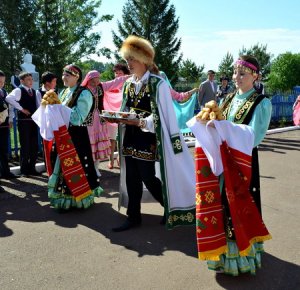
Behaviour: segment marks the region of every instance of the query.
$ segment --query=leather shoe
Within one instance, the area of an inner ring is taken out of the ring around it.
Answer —
[[[6,180],[18,178],[20,177],[20,175],[16,175],[12,173],[8,173],[10,174],[4,175],[1,177],[4,179],[8,179]]]
[[[140,226],[141,222],[132,222],[128,220],[127,220],[120,226],[112,229],[112,231],[116,232],[120,232],[128,230],[132,228]]]

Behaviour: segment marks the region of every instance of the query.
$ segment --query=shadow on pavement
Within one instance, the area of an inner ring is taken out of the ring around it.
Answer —
[[[46,174],[38,178],[42,180],[25,179],[23,178],[8,182],[2,184],[9,189],[12,193],[8,192],[0,195],[0,237],[5,237],[13,235],[13,230],[8,228],[4,223],[8,220],[36,223],[52,221],[60,227],[75,228],[82,225],[95,231],[109,239],[112,244],[120,245],[129,250],[136,252],[139,258],[145,255],[152,255],[159,256],[163,255],[165,251],[178,251],[193,257],[197,257],[196,240],[194,227],[180,227],[172,230],[168,230],[159,223],[162,217],[161,215],[142,214],[143,223],[141,227],[132,229],[130,231],[119,233],[112,232],[112,228],[117,226],[124,222],[125,216],[115,209],[114,209],[110,200],[117,197],[118,179],[120,174],[109,172],[110,178],[110,185],[106,183],[105,173],[102,177],[103,181],[102,185],[106,192],[102,195],[101,199],[87,210],[79,209],[73,209],[63,214],[56,211],[50,207],[47,195],[47,189],[46,185],[47,179]],[[34,183],[36,180],[38,184]]]
[[[261,290],[263,289],[276,290],[299,289],[300,281],[300,268],[298,265],[279,259],[268,253],[264,253],[262,257],[262,268],[257,270],[256,275],[252,275],[247,273],[241,275],[237,277],[233,277],[228,275],[220,274],[216,274],[216,280],[224,289],[233,290],[241,290],[239,289],[248,290],[258,289]]]
[[[300,140],[290,139],[283,139],[271,137],[266,137],[263,142],[259,145],[259,150],[262,151],[271,151],[275,153],[285,154],[287,153],[280,150],[296,150],[300,151]]]

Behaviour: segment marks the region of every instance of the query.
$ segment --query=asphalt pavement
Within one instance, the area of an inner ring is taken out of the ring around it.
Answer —
[[[103,289],[161,290],[228,289],[289,290],[300,289],[300,232],[299,228],[300,214],[300,129],[266,136],[259,150],[263,219],[274,239],[265,243],[265,252],[262,259],[262,269],[258,270],[256,275],[245,274],[235,277],[218,274],[207,269],[206,263],[197,259],[197,252],[194,227],[179,227],[169,231],[159,224],[163,211],[158,203],[142,203],[143,221],[142,226],[126,232],[118,233],[112,232],[111,228],[121,224],[125,217],[125,209],[117,210],[118,197],[119,169],[109,170],[106,162],[101,163],[101,185],[105,190],[104,194],[95,200],[95,204],[87,210],[73,210],[61,215],[49,207],[46,187],[47,177],[45,173],[40,177],[11,180],[1,180],[1,184],[8,192],[0,194],[0,290],[23,289],[27,290],[44,289],[50,290]]]

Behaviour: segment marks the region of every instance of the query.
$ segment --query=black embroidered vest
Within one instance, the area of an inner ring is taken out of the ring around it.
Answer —
[[[104,97],[104,93],[103,88],[101,82],[97,87],[97,95],[95,96],[94,97],[93,93],[89,90],[93,96],[93,104],[89,113],[86,119],[83,124],[83,126],[91,126],[93,123],[93,119],[94,111],[97,110],[101,115],[101,113],[104,108],[103,101]]]
[[[238,109],[233,121],[235,123],[240,124],[244,124],[248,125],[252,118],[253,113],[256,107],[261,101],[263,99],[267,96],[259,94],[255,92],[243,102]],[[220,107],[223,112],[223,115],[227,120],[230,113],[230,105],[235,95],[234,93],[228,95]]]
[[[124,156],[131,156],[143,160],[153,161],[158,159],[157,154],[157,147],[156,136],[154,133],[142,131],[139,127],[126,125],[126,129],[123,144],[122,152]],[[150,104],[152,92],[150,92],[151,85],[145,83],[138,94],[135,93],[135,87],[131,82],[126,83],[125,93],[127,98],[127,100],[124,111],[128,111],[132,110],[137,113],[137,118],[144,118],[148,117],[151,113],[151,104]],[[148,81],[150,82],[150,77]]]

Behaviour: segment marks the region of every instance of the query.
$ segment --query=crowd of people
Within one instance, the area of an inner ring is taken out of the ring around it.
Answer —
[[[149,41],[132,34],[122,44],[120,54],[127,64],[117,64],[114,68],[115,80],[100,82],[100,73],[95,70],[89,71],[83,79],[81,68],[73,64],[66,65],[62,72],[62,80],[65,88],[58,93],[56,89],[57,76],[50,72],[42,73],[42,87],[35,91],[32,87],[32,75],[27,72],[17,72],[12,81],[16,86],[9,94],[4,90],[5,76],[0,70],[0,112],[14,112],[9,107],[17,110],[18,128],[21,148],[20,153],[20,169],[23,176],[29,177],[41,174],[35,168],[38,144],[38,126],[43,140],[44,155],[48,178],[48,194],[51,206],[59,212],[64,212],[74,208],[89,208],[102,192],[99,162],[108,160],[108,168],[120,167],[120,205],[127,206],[127,216],[122,224],[113,228],[114,233],[130,230],[142,224],[141,202],[143,194],[150,193],[163,209],[161,223],[170,229],[180,225],[194,225],[196,229],[199,258],[207,261],[209,269],[235,276],[245,272],[255,273],[261,266],[261,255],[264,241],[272,238],[263,222],[260,201],[259,168],[257,146],[262,142],[269,125],[272,108],[270,100],[263,94],[263,86],[260,82],[260,66],[253,56],[242,56],[235,62],[232,80],[236,88],[229,85],[229,76],[221,76],[219,85],[214,81],[215,73],[212,69],[207,72],[208,78],[199,88],[183,93],[178,93],[171,88],[164,73],[155,65],[155,50]],[[197,90],[199,107],[205,111],[208,102],[215,101],[221,109],[223,121],[199,122],[195,117],[187,123],[196,137],[195,157],[191,156],[177,123],[172,101],[187,101]],[[16,178],[9,170],[7,157],[8,139],[13,113],[6,114],[0,121],[0,150],[1,178]],[[132,119],[103,115],[102,110],[126,112],[135,115]],[[41,100],[48,100],[51,96],[53,105],[42,105]],[[117,142],[119,155],[115,166],[115,150]]]

